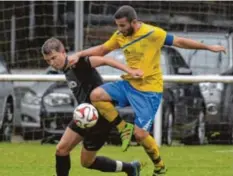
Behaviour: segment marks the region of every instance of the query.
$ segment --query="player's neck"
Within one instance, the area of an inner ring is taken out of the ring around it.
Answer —
[[[62,70],[65,71],[67,68],[69,64],[68,56],[66,56],[65,59],[64,65]]]
[[[142,25],[142,22],[139,21],[135,24],[134,29],[134,34],[138,32],[140,29]]]

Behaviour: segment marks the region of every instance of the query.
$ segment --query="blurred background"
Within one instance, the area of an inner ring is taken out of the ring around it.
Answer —
[[[233,75],[232,63],[233,35],[232,36],[233,17],[232,13],[233,3],[229,1],[199,1],[195,2],[143,1],[29,1],[0,1],[0,53],[1,63],[0,70],[1,74],[60,74],[47,66],[42,57],[40,49],[45,40],[53,36],[63,41],[68,52],[73,52],[103,43],[109,38],[116,28],[113,17],[116,10],[122,5],[131,5],[136,9],[139,19],[146,23],[155,25],[163,28],[172,34],[191,38],[206,44],[218,44],[226,47],[227,54],[196,50],[187,50],[176,48],[163,48],[162,62],[164,74],[171,75]],[[163,113],[163,143],[171,145],[174,138],[186,144],[195,143],[201,144],[210,143],[233,143],[233,126],[231,112],[233,100],[233,88],[231,84],[215,83],[199,83],[187,84],[177,83],[170,86],[165,86]],[[11,140],[12,134],[19,135],[24,139],[43,139],[48,136],[60,136],[68,122],[72,117],[72,111],[77,104],[65,84],[61,83],[42,83],[36,82],[1,82],[0,92],[2,100],[2,113],[0,130],[3,140]],[[99,68],[101,74],[118,75],[122,72],[107,67]],[[118,109],[126,119],[133,122],[133,113],[131,109]],[[124,63],[124,55],[119,50],[109,54]],[[113,133],[109,140],[112,143],[120,144],[118,136]]]

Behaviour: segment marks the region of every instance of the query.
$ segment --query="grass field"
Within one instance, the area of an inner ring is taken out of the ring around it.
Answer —
[[[167,176],[211,176],[215,175],[220,176],[233,176],[233,146],[205,146],[201,147],[197,146],[178,146],[176,147],[162,147],[161,151],[163,158],[167,164],[168,170]],[[51,176],[55,175],[54,168],[54,153],[55,145],[41,145],[38,143],[26,143],[14,144],[0,143],[0,176]],[[98,153],[101,155],[105,155],[115,159],[127,161],[138,160],[148,163],[143,169],[141,173],[142,176],[151,176],[153,166],[141,147],[131,147],[129,151],[125,153],[122,153],[119,147],[110,146],[106,146]],[[111,174],[85,169],[80,166],[79,155],[80,157],[80,145],[72,152],[72,168],[69,176],[98,176],[111,175],[122,176],[126,174]]]

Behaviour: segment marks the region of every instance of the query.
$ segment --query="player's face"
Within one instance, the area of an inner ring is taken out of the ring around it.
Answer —
[[[44,56],[44,60],[51,66],[56,69],[62,69],[64,67],[66,56],[65,52],[61,52],[53,51],[49,54],[45,55],[42,56]]]
[[[116,19],[115,20],[116,23],[119,31],[125,36],[130,36],[134,33],[133,22],[129,22],[125,16],[124,18]]]

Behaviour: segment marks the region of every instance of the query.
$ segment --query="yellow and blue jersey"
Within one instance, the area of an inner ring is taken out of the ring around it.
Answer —
[[[144,73],[143,77],[139,79],[132,78],[130,75],[122,75],[123,79],[128,81],[134,88],[141,91],[152,92],[163,92],[163,86],[162,73],[160,65],[160,61],[161,49],[164,44],[168,45],[172,45],[173,41],[173,36],[167,34],[167,32],[160,28],[142,23],[142,24],[139,30],[135,32],[132,36],[125,36],[117,30],[108,41],[104,43],[104,47],[109,50],[113,50],[119,48],[123,50],[126,60],[128,66],[135,69],[141,69]]]

